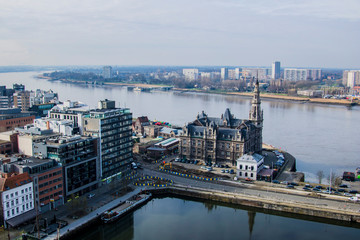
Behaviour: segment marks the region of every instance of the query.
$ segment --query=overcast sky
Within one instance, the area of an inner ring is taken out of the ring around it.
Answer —
[[[275,59],[281,61],[282,66],[303,67],[321,67],[360,68],[360,0],[104,0],[18,0],[14,1],[0,0],[0,65],[177,65],[195,65],[270,66]]]

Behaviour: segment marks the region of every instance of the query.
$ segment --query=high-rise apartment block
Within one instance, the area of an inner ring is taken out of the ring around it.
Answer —
[[[224,80],[228,80],[229,79],[229,75],[228,68],[227,68],[223,67],[225,68],[221,68],[221,80],[223,81]]]
[[[198,80],[199,74],[199,73],[198,69],[194,68],[190,69],[183,69],[183,75],[185,76],[185,80],[190,81],[194,81]]]
[[[284,80],[289,81],[298,81],[313,80],[317,80],[321,79],[321,73],[322,75],[321,69],[297,69],[285,68],[284,71]]]
[[[359,86],[360,84],[360,70],[347,70],[343,71],[343,81],[342,81],[345,86],[352,88],[355,86]]]
[[[133,160],[132,151],[132,141],[131,137],[132,133],[132,114],[128,108],[115,108],[115,101],[104,100],[108,102],[99,104],[102,108],[90,110],[89,114],[85,115],[83,119],[83,127],[84,135],[98,137],[100,138],[100,157],[101,179],[110,181],[114,177],[119,177],[130,169],[130,164]]]
[[[272,73],[271,78],[274,80],[276,80],[280,78],[280,62],[278,61],[276,61],[272,63],[272,70],[271,75]]]
[[[110,66],[104,66],[103,68],[103,72],[102,74],[103,78],[108,79],[113,77],[112,67]]]

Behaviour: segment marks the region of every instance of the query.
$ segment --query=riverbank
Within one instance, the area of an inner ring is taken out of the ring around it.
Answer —
[[[265,98],[270,99],[288,101],[292,101],[304,103],[326,104],[335,105],[341,105],[348,106],[359,105],[358,101],[351,102],[350,100],[344,99],[332,99],[314,98],[304,97],[290,96],[277,94],[265,93],[261,93],[261,98]],[[174,91],[186,92],[201,93],[219,94],[226,95],[234,95],[252,98],[253,94],[252,92],[228,92],[216,90],[191,89],[173,88]],[[122,87],[126,86],[130,86],[142,88],[153,88],[170,87],[167,85],[148,84],[138,83],[125,83],[109,82],[105,82],[100,84],[103,86],[118,86]],[[91,85],[91,82],[86,83],[86,81],[73,80],[63,79],[54,79],[41,75],[39,75],[36,77],[50,81],[57,80],[65,83],[80,84],[84,84]]]

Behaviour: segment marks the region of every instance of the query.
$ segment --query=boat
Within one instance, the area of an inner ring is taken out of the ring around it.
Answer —
[[[115,221],[130,211],[135,209],[139,207],[147,202],[151,199],[152,195],[151,193],[146,194],[140,193],[130,198],[116,207],[110,210],[106,211],[101,215],[101,219],[103,223],[107,224]]]

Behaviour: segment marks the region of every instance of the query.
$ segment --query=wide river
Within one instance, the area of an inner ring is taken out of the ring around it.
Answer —
[[[306,181],[316,181],[315,173],[320,170],[324,171],[328,176],[331,170],[339,175],[344,171],[355,171],[356,167],[360,167],[360,129],[359,125],[360,115],[360,107],[351,107],[303,103],[276,100],[262,99],[262,106],[264,113],[263,141],[287,151],[297,158],[297,170],[304,172]],[[96,107],[98,100],[107,98],[116,101],[117,106],[130,108],[134,117],[141,116],[148,116],[150,120],[159,120],[182,126],[186,123],[194,120],[199,112],[204,110],[209,116],[218,117],[229,107],[236,118],[247,119],[250,107],[250,98],[235,96],[170,91],[166,92],[160,91],[144,92],[128,91],[126,87],[78,85],[49,81],[33,77],[41,73],[33,72],[16,72],[14,73],[0,73],[0,84],[12,88],[12,83],[21,83],[25,85],[27,90],[33,90],[40,89],[47,90],[51,89],[59,94],[60,100],[82,101],[92,107]]]

